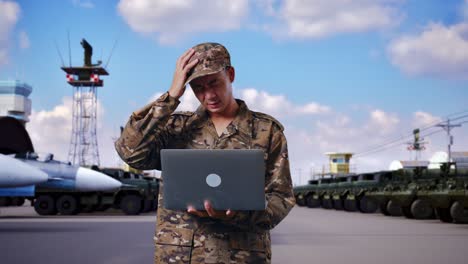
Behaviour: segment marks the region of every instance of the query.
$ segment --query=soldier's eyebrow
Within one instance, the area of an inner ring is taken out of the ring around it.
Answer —
[[[196,88],[197,89],[201,87],[201,85],[195,84],[190,84],[191,87],[195,89]]]
[[[219,78],[216,78],[208,82],[208,85],[211,85],[215,83],[218,79]]]

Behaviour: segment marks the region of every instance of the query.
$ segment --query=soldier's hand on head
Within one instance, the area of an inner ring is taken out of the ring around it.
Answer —
[[[214,209],[209,201],[205,201],[204,203],[205,211],[201,211],[197,210],[192,206],[187,207],[187,212],[194,215],[201,217],[208,217],[217,219],[226,220],[233,218],[235,216],[236,212],[229,209],[230,210],[216,210]]]
[[[182,96],[185,90],[185,83],[187,79],[187,73],[198,63],[198,59],[195,59],[189,62],[190,58],[195,54],[195,50],[191,48],[183,53],[178,59],[176,63],[176,68],[174,73],[173,80],[171,86],[169,90],[169,94],[170,96],[178,99]]]

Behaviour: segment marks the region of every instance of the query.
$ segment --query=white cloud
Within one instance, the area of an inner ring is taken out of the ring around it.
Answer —
[[[121,0],[118,5],[118,11],[129,25],[134,31],[155,37],[161,43],[167,44],[174,43],[194,33],[211,32],[223,32],[240,28],[242,20],[248,14],[248,0],[227,1],[221,0],[175,0],[171,1],[163,0]]]
[[[20,7],[16,2],[10,1],[6,1],[0,0],[0,66],[8,64],[9,60],[8,55],[8,50],[10,43],[10,33],[16,24],[19,18],[20,12],[21,12]]]
[[[283,0],[280,8],[275,12],[271,11],[273,4],[266,5],[265,12],[270,14],[275,13],[279,23],[280,30],[285,32],[278,34],[278,26],[267,25],[268,30],[275,35],[279,35],[284,34],[289,37],[294,38],[319,38],[342,33],[348,33],[363,32],[387,29],[399,24],[403,17],[402,13],[397,8],[401,1],[397,0],[296,0]]]
[[[375,129],[377,133],[386,134],[387,134],[394,130],[399,123],[400,121],[398,117],[395,114],[387,113],[379,109],[377,109],[370,112],[370,121],[369,125],[371,129]]]
[[[442,119],[429,113],[421,111],[418,111],[413,114],[413,126],[417,128],[420,128],[430,126],[442,121]]]
[[[273,95],[264,91],[260,91],[250,88],[248,89],[242,89],[238,90],[234,89],[235,96],[245,101],[248,106],[251,110],[263,112],[280,118],[283,117],[303,115],[311,115],[328,113],[332,110],[327,106],[321,105],[315,102],[310,102],[303,105],[295,105],[283,95]],[[188,86],[188,87],[181,98],[181,102],[177,109],[181,111],[194,111],[200,104],[198,100],[193,93],[192,89]],[[162,92],[158,92],[152,96],[148,103],[155,100],[162,95]]]
[[[93,2],[88,0],[89,1],[84,0],[86,1],[78,0],[72,0],[73,5],[76,6],[83,8],[86,8],[91,9],[89,8],[94,8],[94,4]]]
[[[28,132],[36,152],[43,153],[53,153],[56,160],[68,161],[68,153],[72,130],[72,99],[69,97],[63,97],[61,103],[50,110],[33,110],[30,118],[30,122],[25,126]],[[118,133],[104,123],[104,108],[98,99],[97,110],[97,118],[98,140],[100,160],[100,164],[106,166],[115,166],[118,159],[113,143],[113,137],[116,137]]]
[[[303,105],[296,105],[290,101],[283,95],[273,95],[268,93],[264,91],[259,91],[255,89],[250,88],[248,89],[243,89],[238,91],[239,98],[243,99],[249,107],[253,110],[263,112],[279,117],[293,116],[302,115],[306,115],[321,114],[330,112],[330,108],[327,106],[319,104],[315,102],[310,102]]]
[[[413,35],[401,36],[390,43],[387,50],[393,64],[400,68],[404,72],[413,75],[424,75],[466,79],[468,70],[468,23],[461,23],[450,26],[445,26],[439,23],[430,23],[419,35]]]
[[[19,34],[19,45],[21,49],[28,49],[30,46],[30,41],[28,36],[26,32],[25,31],[21,31]]]

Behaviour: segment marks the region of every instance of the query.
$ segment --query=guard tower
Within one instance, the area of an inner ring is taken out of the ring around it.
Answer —
[[[105,68],[101,67],[101,61],[98,61],[97,64],[92,64],[92,46],[83,38],[81,44],[84,49],[84,63],[82,67],[60,67],[66,74],[67,81],[73,88],[73,105],[72,132],[69,149],[68,160],[75,165],[85,166],[100,165],[97,139],[97,88],[104,85],[103,80],[100,79],[100,76],[109,75]]]
[[[349,174],[350,172],[350,160],[353,154],[354,153],[343,153],[331,152],[327,152],[326,155],[329,156],[330,173],[333,174]]]

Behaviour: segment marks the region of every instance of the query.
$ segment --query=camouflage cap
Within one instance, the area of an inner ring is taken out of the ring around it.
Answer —
[[[213,74],[221,71],[227,67],[227,66],[231,66],[230,60],[230,56],[226,48],[222,45],[218,43],[202,43],[192,47],[195,51],[189,62],[193,61],[195,59],[199,59],[199,61],[194,68],[189,71],[187,81],[184,83],[187,84],[194,79],[200,77],[207,75]]]

